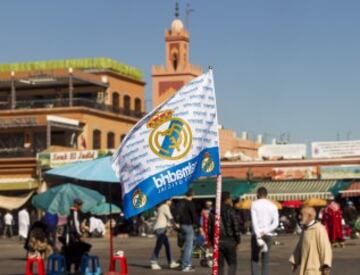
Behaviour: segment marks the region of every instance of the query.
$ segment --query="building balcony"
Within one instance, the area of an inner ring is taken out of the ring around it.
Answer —
[[[7,158],[31,158],[36,157],[37,151],[32,149],[27,149],[19,147],[15,147],[17,148],[4,148],[0,149],[0,159]]]
[[[34,109],[45,109],[73,107],[84,107],[104,111],[136,118],[144,117],[145,113],[137,110],[133,110],[119,107],[102,103],[100,103],[95,100],[83,98],[73,98],[72,102],[71,104],[69,99],[47,99],[16,101],[15,110]],[[13,110],[8,102],[0,102],[0,112],[3,110]]]

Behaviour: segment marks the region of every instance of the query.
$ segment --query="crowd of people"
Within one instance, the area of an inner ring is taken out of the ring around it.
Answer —
[[[82,199],[76,198],[73,203],[73,206],[69,209],[70,213],[69,215],[52,214],[47,212],[40,217],[35,213],[30,214],[26,208],[20,209],[16,220],[10,211],[6,212],[3,217],[3,230],[3,238],[14,238],[16,231],[20,241],[24,243],[24,248],[26,251],[27,257],[31,258],[38,257],[45,258],[54,252],[63,254],[65,258],[68,271],[79,271],[82,256],[90,251],[91,245],[86,242],[84,237],[103,237],[106,232],[106,225],[101,217],[85,215],[81,211],[83,203]]]
[[[241,234],[251,234],[251,274],[256,275],[260,274],[265,275],[269,274],[270,252],[274,241],[272,237],[282,231],[280,224],[282,218],[275,204],[267,198],[268,194],[266,188],[258,188],[256,201],[252,202],[250,210],[242,209],[240,199],[233,201],[229,192],[223,192],[222,197],[219,251],[219,274],[225,274],[225,268],[227,264],[227,274],[231,275],[236,274],[237,266],[237,249],[241,242]],[[302,274],[330,274],[332,263],[332,247],[344,246],[344,232],[348,227],[353,232],[349,235],[356,238],[355,224],[359,217],[358,211],[350,200],[343,211],[339,204],[333,201],[326,207],[322,209],[306,206],[299,209],[286,212],[286,219],[293,221],[292,232],[300,234],[298,243],[289,259],[292,270]],[[168,264],[170,268],[177,268],[179,264],[183,272],[190,272],[195,270],[192,264],[192,255],[200,237],[203,241],[203,249],[208,253],[213,245],[215,213],[211,201],[207,201],[198,216],[193,199],[193,193],[190,189],[186,194],[184,199],[173,203],[170,199],[158,207],[154,231],[156,236],[155,247],[151,257],[150,264],[151,269],[158,270],[162,268],[159,261],[159,252],[164,244]],[[167,234],[177,230],[178,245],[181,249],[181,259],[175,263]]]
[[[193,253],[200,253],[201,263],[206,266],[211,267],[212,263],[212,251],[214,236],[215,214],[212,201],[206,201],[201,210],[193,200],[194,194],[191,188],[182,200],[167,200],[156,208],[132,219],[124,220],[122,213],[112,220],[112,226],[101,217],[85,215],[80,211],[83,203],[81,199],[75,199],[69,215],[65,216],[57,214],[45,213],[40,217],[36,217],[33,210],[30,215],[26,208],[20,209],[15,218],[10,211],[4,213],[0,223],[4,238],[12,238],[17,231],[19,239],[23,242],[29,257],[46,257],[54,251],[65,255],[68,270],[78,270],[82,255],[90,251],[91,245],[86,242],[84,237],[103,237],[109,229],[115,234],[130,234],[142,236],[155,236],[154,248],[150,256],[150,268],[154,270],[162,269],[159,258],[160,252],[164,245],[167,264],[170,269],[179,269],[184,272],[191,272],[195,271],[192,261]],[[231,194],[227,192],[222,192],[222,197],[219,248],[219,274],[225,274],[225,265],[229,275],[237,274],[237,256],[242,234],[251,234],[251,275],[269,274],[270,252],[274,242],[273,236],[283,231],[283,224],[288,223],[286,232],[296,233],[300,234],[299,242],[289,260],[293,270],[297,270],[301,274],[329,274],[332,263],[332,247],[344,247],[346,236],[355,238],[359,234],[356,229],[359,216],[357,209],[350,200],[343,209],[335,200],[323,208],[304,207],[298,210],[285,211],[280,215],[276,205],[267,198],[267,190],[260,187],[257,191],[257,200],[253,201],[250,209],[243,209],[241,199],[232,200]],[[177,236],[177,244],[181,252],[181,256],[178,260],[174,258],[169,238],[170,233]]]

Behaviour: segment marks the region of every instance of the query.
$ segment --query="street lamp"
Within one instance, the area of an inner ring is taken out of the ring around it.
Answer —
[[[16,97],[15,80],[15,72],[13,71],[11,71],[11,99],[10,106],[11,104],[11,109],[15,109],[16,107]]]
[[[69,74],[69,106],[72,107],[73,105],[73,89],[74,91],[73,84],[73,69],[71,66],[68,70]]]

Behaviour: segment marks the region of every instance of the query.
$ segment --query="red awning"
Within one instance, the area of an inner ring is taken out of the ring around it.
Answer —
[[[302,201],[298,200],[287,200],[289,201],[285,201],[281,203],[284,208],[299,208],[303,205]]]
[[[345,190],[339,192],[342,194],[342,197],[355,197],[360,196],[360,182],[352,182],[349,187]]]

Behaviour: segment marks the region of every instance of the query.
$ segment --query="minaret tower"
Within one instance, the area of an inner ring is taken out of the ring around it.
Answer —
[[[179,6],[176,2],[175,18],[172,22],[170,29],[165,30],[165,40],[166,44],[165,57],[165,65],[155,66],[152,67],[152,74],[153,90],[152,99],[153,107],[158,105],[171,96],[180,88],[194,78],[202,73],[201,67],[193,65],[189,63],[189,46],[190,38],[189,33],[184,26],[183,22],[179,18]]]

